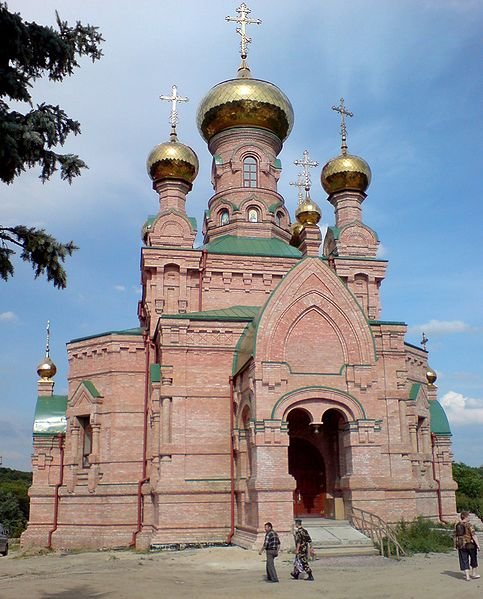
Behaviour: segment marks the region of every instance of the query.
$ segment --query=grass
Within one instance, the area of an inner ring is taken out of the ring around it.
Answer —
[[[412,522],[401,521],[394,527],[398,541],[406,554],[410,555],[416,553],[445,553],[450,551],[453,547],[452,527],[448,527],[422,518],[419,518]]]

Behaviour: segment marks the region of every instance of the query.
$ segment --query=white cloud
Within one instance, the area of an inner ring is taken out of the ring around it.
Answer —
[[[428,322],[423,324],[410,327],[410,332],[418,332],[420,333],[424,332],[429,335],[439,335],[461,333],[467,332],[471,330],[471,326],[460,320],[442,321],[433,319]]]
[[[18,319],[17,315],[13,312],[12,311],[8,311],[0,313],[0,321],[5,322],[14,322],[18,320]]]
[[[385,257],[387,252],[386,247],[381,243],[380,243],[377,249],[376,256],[377,258],[381,259]]]
[[[132,286],[132,289],[133,293],[139,296],[143,295],[142,294],[142,287],[139,285],[135,285],[137,286]]]
[[[122,292],[126,291],[126,287],[122,285],[115,285],[114,288],[116,291],[121,292]]]
[[[441,405],[445,408],[446,414],[450,423],[455,424],[466,425],[483,424],[483,400],[466,397],[462,394],[454,391],[449,391],[440,400]]]

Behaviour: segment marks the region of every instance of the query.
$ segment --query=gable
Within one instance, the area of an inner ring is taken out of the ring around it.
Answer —
[[[366,318],[356,299],[332,270],[319,258],[306,258],[295,266],[286,276],[272,294],[260,315],[256,335],[255,351],[256,359],[271,362],[286,362],[292,372],[338,373],[345,364],[373,364],[375,360],[375,347],[371,331]]]

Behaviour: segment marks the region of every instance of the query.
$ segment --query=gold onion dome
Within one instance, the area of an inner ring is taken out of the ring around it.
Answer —
[[[199,130],[204,139],[208,141],[219,132],[235,127],[254,127],[266,129],[272,132],[283,142],[290,134],[294,121],[294,115],[292,106],[286,95],[275,85],[264,80],[253,79],[247,64],[243,61],[237,78],[225,81],[218,84],[211,89],[202,101],[198,109],[197,122]]]
[[[56,374],[57,370],[56,366],[51,359],[47,356],[45,356],[41,363],[37,366],[37,372],[39,376],[42,380],[50,380]]]
[[[426,379],[429,385],[433,385],[436,381],[437,379],[437,375],[435,371],[431,368],[429,366],[426,372]]]
[[[171,133],[171,140],[157,145],[150,153],[147,160],[147,167],[148,173],[152,180],[156,181],[164,179],[181,179],[191,184],[197,176],[199,167],[199,162],[195,153],[190,147],[178,142],[176,134]]]
[[[371,181],[371,171],[369,166],[365,160],[360,157],[354,155],[342,153],[342,154],[328,161],[322,169],[321,178],[321,182],[324,189],[328,194],[332,194],[342,190],[353,190],[365,192],[369,186]]]
[[[307,194],[306,198],[299,204],[295,212],[296,219],[302,226],[302,227],[308,224],[313,225],[317,224],[320,220],[322,215],[320,207],[312,200],[308,194]]]

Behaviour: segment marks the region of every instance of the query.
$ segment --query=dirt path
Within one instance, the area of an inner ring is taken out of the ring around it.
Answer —
[[[100,598],[133,599],[165,599],[244,598],[262,598],[293,599],[310,589],[310,597],[326,596],[332,599],[453,599],[459,596],[483,598],[483,579],[465,582],[458,571],[456,553],[444,554],[417,555],[398,562],[377,557],[320,559],[313,562],[315,582],[292,581],[289,576],[293,555],[283,553],[276,562],[280,584],[269,584],[264,581],[265,560],[255,552],[233,547],[147,554],[124,551],[111,551],[70,554],[60,553],[26,557],[17,552],[0,559],[0,599],[96,599]]]

